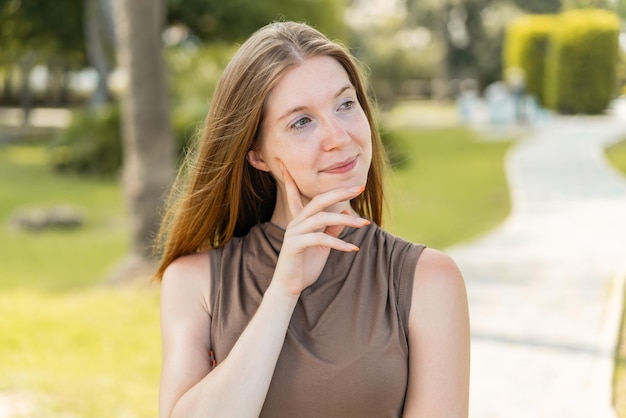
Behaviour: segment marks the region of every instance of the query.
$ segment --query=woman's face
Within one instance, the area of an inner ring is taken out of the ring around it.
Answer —
[[[251,164],[259,169],[271,172],[278,181],[278,203],[284,200],[284,183],[280,168],[281,161],[294,180],[304,198],[309,200],[321,193],[337,188],[365,185],[371,161],[371,132],[367,118],[357,99],[356,92],[344,68],[334,58],[321,56],[308,59],[287,71],[267,97],[262,125],[260,146],[249,153],[248,158]]]

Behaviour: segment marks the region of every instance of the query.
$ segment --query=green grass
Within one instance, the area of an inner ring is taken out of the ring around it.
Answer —
[[[626,139],[608,148],[606,152],[607,157],[612,164],[621,172],[626,175]]]
[[[391,231],[410,240],[423,243],[429,246],[442,249],[452,244],[473,238],[500,223],[510,212],[510,202],[504,174],[503,159],[511,141],[478,142],[474,131],[458,128],[396,131],[393,137],[395,151],[406,156],[406,161],[393,173],[389,182],[388,195],[391,218],[388,226]]]
[[[620,335],[619,345],[617,350],[615,362],[614,383],[613,387],[614,393],[614,402],[617,414],[621,418],[626,418],[626,309],[623,314]],[[626,176],[626,139],[618,143],[608,149],[606,153],[608,160],[620,171]]]
[[[11,396],[26,403],[27,417],[153,417],[157,415],[158,375],[160,371],[160,339],[158,327],[158,291],[153,288],[109,288],[97,285],[122,258],[128,246],[127,218],[118,181],[114,179],[99,180],[51,173],[47,168],[45,149],[42,143],[0,143],[0,289],[0,404],[4,402],[3,396]],[[57,205],[71,205],[84,212],[85,224],[80,230],[62,231],[26,232],[12,228],[9,221],[18,210],[26,208],[48,208]]]
[[[18,287],[35,287],[48,290],[61,290],[90,285],[100,280],[124,253],[127,243],[126,215],[118,182],[114,179],[100,180],[69,175],[54,174],[47,168],[45,147],[40,144],[23,144],[9,143],[0,147],[0,261],[3,273],[0,282],[0,290]],[[10,220],[17,212],[38,208],[51,208],[60,205],[70,205],[84,213],[85,227],[78,231],[45,231],[38,233],[26,233],[11,227]]]
[[[29,417],[153,417],[157,415],[158,376],[160,372],[160,347],[158,301],[158,286],[108,287],[98,285],[109,271],[120,261],[128,246],[127,219],[119,184],[115,179],[98,180],[53,174],[46,167],[44,146],[37,144],[0,143],[0,305],[0,405],[9,397],[25,401]],[[407,159],[389,182],[388,201],[392,218],[387,224],[391,230],[407,238],[441,248],[476,235],[500,222],[508,211],[508,194],[504,183],[502,161],[509,142],[476,143],[472,133],[462,129],[401,131],[396,134],[394,145]],[[17,208],[50,206],[70,203],[85,212],[86,225],[78,230],[35,233],[15,230],[7,225]]]
[[[15,290],[0,294],[0,376],[0,393],[20,391],[36,400],[27,416],[38,417],[156,417],[157,382],[160,369],[160,345],[157,292],[153,289],[108,289],[100,288],[66,293],[46,293],[30,290]]]

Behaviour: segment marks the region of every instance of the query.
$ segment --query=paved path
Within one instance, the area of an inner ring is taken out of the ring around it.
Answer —
[[[626,182],[606,161],[602,149],[626,136],[626,118],[604,117],[554,117],[514,146],[507,158],[507,172],[512,192],[513,208],[511,216],[500,227],[474,242],[450,248],[448,252],[456,259],[466,277],[472,327],[472,371],[470,395],[470,418],[594,418],[615,417],[611,404],[611,385],[614,353],[621,311],[622,282],[626,273]]]

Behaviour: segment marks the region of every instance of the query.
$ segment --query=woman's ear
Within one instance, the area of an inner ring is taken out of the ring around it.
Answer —
[[[261,171],[269,172],[270,170],[268,165],[259,151],[252,149],[247,152],[246,157],[250,165]]]

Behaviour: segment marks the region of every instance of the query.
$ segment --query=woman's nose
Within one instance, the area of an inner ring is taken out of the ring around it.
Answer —
[[[323,124],[324,128],[322,142],[323,149],[326,151],[343,148],[346,144],[350,142],[351,138],[347,129],[342,121],[335,117],[330,117]]]

